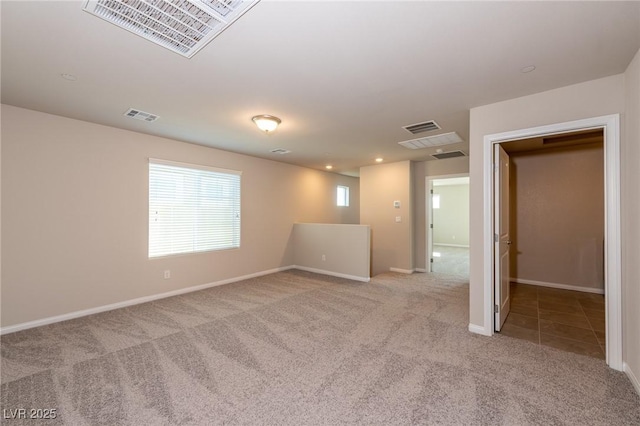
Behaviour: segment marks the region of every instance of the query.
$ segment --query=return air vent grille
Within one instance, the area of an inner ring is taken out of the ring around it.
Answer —
[[[86,0],[84,10],[107,21],[186,57],[190,58],[198,51],[230,25],[260,0]]]
[[[435,158],[440,160],[442,159],[446,159],[459,157],[466,156],[466,155],[463,151],[455,150],[457,151],[452,151],[440,153],[432,154],[431,156]]]
[[[126,116],[137,120],[148,122],[152,122],[156,121],[159,117],[157,115],[142,111],[130,108],[124,115]]]
[[[399,144],[409,149],[419,149],[458,143],[463,141],[456,132],[450,132],[450,133],[410,140],[408,141],[399,142]]]
[[[270,151],[270,152],[275,154],[284,155],[290,153],[292,151],[281,148],[277,148]]]
[[[425,122],[406,126],[402,127],[409,132],[413,134],[417,134],[430,131],[439,130],[442,128],[434,121],[433,120]]]

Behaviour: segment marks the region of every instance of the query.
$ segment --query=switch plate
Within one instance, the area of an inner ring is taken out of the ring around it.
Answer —
[[[402,221],[401,216],[396,216],[395,218],[395,222],[398,223],[400,223]]]
[[[400,208],[401,204],[401,202],[399,201],[395,201],[393,202],[394,208]]]

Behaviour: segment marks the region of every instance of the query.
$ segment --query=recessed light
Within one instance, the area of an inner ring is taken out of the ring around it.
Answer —
[[[522,73],[529,73],[535,70],[537,68],[533,65],[531,65],[523,68],[521,70]]]
[[[383,161],[383,158],[381,157],[379,157],[374,160],[379,163]]]
[[[63,72],[60,76],[64,79],[70,81],[77,81],[77,76],[72,74],[64,73]]]
[[[325,168],[329,170],[330,170],[334,167],[331,165],[326,165]]]

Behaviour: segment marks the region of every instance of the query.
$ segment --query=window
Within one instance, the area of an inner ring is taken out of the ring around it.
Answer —
[[[345,186],[339,186],[341,185],[337,186],[337,206],[349,206],[349,187]]]
[[[432,205],[433,209],[439,209],[440,207],[440,195],[438,194],[433,194],[432,197]]]
[[[240,247],[240,182],[241,172],[159,160],[149,159],[149,258],[170,255],[236,248]]]

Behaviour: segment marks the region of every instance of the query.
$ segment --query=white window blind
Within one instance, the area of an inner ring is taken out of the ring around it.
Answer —
[[[240,247],[240,198],[241,172],[153,159],[149,159],[149,257],[227,249]]]

